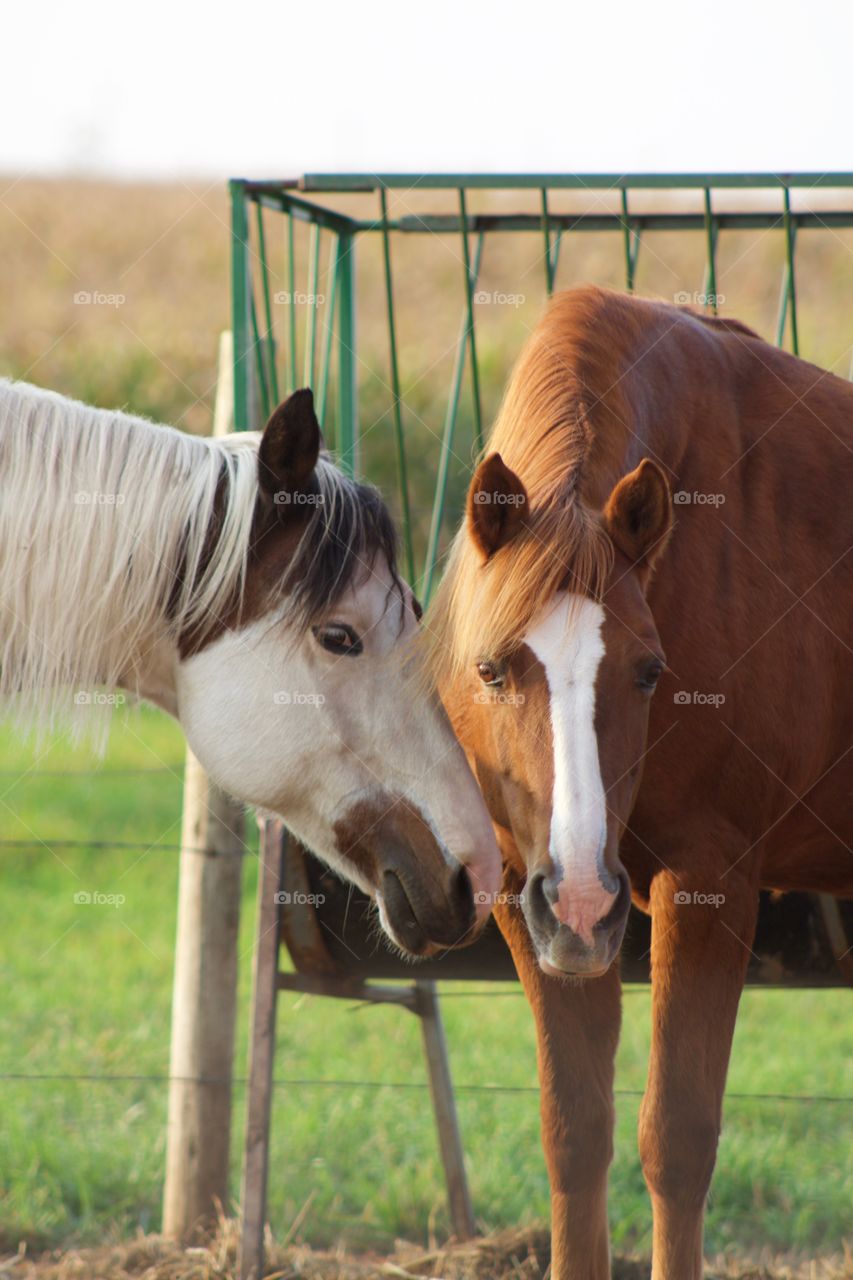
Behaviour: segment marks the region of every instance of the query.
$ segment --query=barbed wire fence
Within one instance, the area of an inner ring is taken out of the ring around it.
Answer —
[[[145,1083],[166,1085],[171,1083],[191,1081],[198,1084],[231,1084],[240,1088],[247,1084],[247,1077],[185,1077],[164,1073],[126,1073],[0,1071],[0,1084],[9,1082],[45,1085],[64,1083],[109,1084]],[[118,850],[176,854],[182,851],[205,855],[206,848],[148,840],[58,839],[34,835],[27,838],[0,838],[0,849]],[[181,779],[182,763],[152,766],[23,770],[0,769],[0,778],[92,778],[101,780],[168,775]],[[274,1088],[390,1089],[412,1092],[428,1092],[428,1081],[326,1078],[280,1077],[274,1080]],[[783,1103],[817,1105],[853,1106],[853,1095],[841,1094],[726,1091],[726,1100],[741,1103]],[[489,990],[459,988],[452,981],[441,984],[441,1001],[467,999],[485,1000],[504,999],[525,1000],[522,988]],[[539,1094],[538,1086],[486,1084],[454,1082],[455,1091],[467,1094]],[[617,1097],[642,1098],[643,1090],[619,1088],[614,1091]],[[622,990],[625,997],[643,994],[646,988],[639,986],[627,986]],[[255,855],[248,845],[241,852],[229,855],[240,859]],[[368,1007],[353,997],[357,1008]]]

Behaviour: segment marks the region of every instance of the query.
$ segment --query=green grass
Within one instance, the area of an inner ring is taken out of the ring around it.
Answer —
[[[27,848],[3,844],[0,886],[0,1075],[166,1075],[174,930],[183,744],[179,730],[167,718],[146,710],[116,722],[102,772],[63,778],[43,771],[91,769],[92,757],[59,741],[43,752],[21,745],[10,730],[0,736],[0,809],[3,841],[29,841]],[[425,1082],[417,1022],[397,1008],[358,1009],[329,1000],[288,996],[281,999],[269,1207],[274,1230],[283,1234],[310,1197],[302,1234],[315,1244],[344,1237],[352,1244],[383,1244],[399,1235],[423,1239],[429,1221],[447,1227],[441,1174],[427,1092],[389,1086]],[[95,1239],[159,1226],[167,1089],[161,1080],[114,1083],[5,1079],[0,1080],[0,1239],[7,1244]],[[853,1153],[850,1106],[824,1103],[747,1102],[731,1097],[709,1213],[709,1251],[725,1247],[830,1250],[840,1247],[848,1222]],[[852,1094],[853,1076],[848,992],[751,992],[744,997],[730,1081],[731,1093]],[[547,1217],[547,1185],[539,1146],[536,1093],[492,1093],[459,1088],[458,1101],[477,1217],[489,1229]],[[450,985],[443,1005],[456,1085],[535,1087],[533,1036],[530,1015],[516,987],[480,987],[481,995],[462,996]],[[618,1139],[610,1200],[615,1241],[623,1247],[649,1248],[650,1214],[636,1152],[637,1097],[627,1091],[618,1099]],[[649,995],[643,988],[627,994],[617,1087],[632,1092],[643,1087],[649,1040]],[[255,864],[247,860],[242,924],[238,1075],[244,1075]],[[73,895],[81,889],[124,896],[120,906],[77,905]],[[237,1189],[244,1092],[236,1091],[233,1185]],[[384,1089],[282,1083],[325,1080],[389,1081]],[[131,842],[140,847],[69,849],[60,841]],[[137,776],[114,772],[125,769],[157,770]]]

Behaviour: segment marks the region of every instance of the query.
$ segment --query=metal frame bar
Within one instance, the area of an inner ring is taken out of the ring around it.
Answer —
[[[467,314],[463,314],[442,438],[438,467],[435,492],[423,574],[421,579],[420,590],[424,605],[428,604],[431,597],[446,496],[450,459],[453,449],[461,389],[467,353],[468,335]],[[476,288],[479,275],[485,236],[480,232],[474,256],[472,288]]]
[[[262,207],[259,203],[256,207],[256,221],[259,250],[266,330],[264,345],[268,378],[273,404],[277,404],[279,400],[279,391],[276,361],[276,354],[269,282],[269,268],[264,227]]]
[[[268,819],[262,824],[257,897],[257,921],[253,963],[253,984],[247,1094],[247,1115],[242,1176],[240,1252],[238,1267],[240,1280],[260,1280],[263,1270],[270,1127],[275,1049],[276,1009],[276,983],[280,934],[277,892],[282,879],[285,834],[281,821]]]
[[[640,232],[633,227],[633,220],[629,212],[628,197],[628,191],[623,189],[621,193],[621,198],[624,259],[625,257],[626,288],[629,293],[633,293],[635,285],[637,265],[641,243]]]
[[[792,349],[795,354],[799,355],[799,343],[795,275],[795,248],[797,227],[794,220],[790,206],[790,190],[786,187],[783,194],[784,206],[784,224],[786,247],[787,295],[790,318]]]
[[[551,237],[551,226],[548,201],[548,189],[544,187],[541,191],[542,224],[545,250],[544,256],[546,283],[546,288],[549,298],[553,292],[556,274],[556,262],[553,256]],[[559,252],[560,237],[562,233],[558,231],[558,238],[556,244],[556,252]]]
[[[292,216],[288,210],[286,227],[287,241],[287,260],[289,305],[287,309],[288,331],[288,366],[287,389],[288,393],[292,393],[296,388],[297,350],[295,296],[295,244],[294,221]]]
[[[716,252],[718,231],[716,219],[713,212],[710,189],[706,188],[703,193],[704,201],[704,214],[706,245],[706,261],[705,278],[703,292],[705,296],[705,306],[708,307],[708,299],[710,296],[710,306],[714,315],[718,314],[717,287]]]
[[[358,409],[356,375],[356,331],[354,271],[355,237],[348,231],[339,236],[338,270],[339,313],[338,320],[338,423],[337,446],[339,466],[347,475],[356,476],[358,469]]]
[[[472,278],[468,232],[467,203],[465,189],[461,188],[459,192],[459,215],[465,275],[466,301],[470,362],[474,416],[474,429],[476,450],[478,455],[483,451],[483,439],[479,377],[479,369],[476,348],[473,296],[474,289]]]
[[[653,174],[645,173],[614,174],[598,173],[552,173],[522,174],[466,173],[315,173],[277,183],[246,184],[250,187],[296,187],[302,192],[366,192],[386,188],[457,189],[516,189],[547,188],[585,190],[657,189],[750,188],[832,188],[853,187],[853,172],[749,173],[706,172]]]
[[[625,232],[624,212],[559,212],[549,209],[548,219],[551,230],[586,232]],[[631,212],[628,218],[634,232],[662,231],[706,231],[707,221],[704,209],[699,212]],[[542,225],[541,213],[469,213],[467,220],[468,232],[540,232]],[[713,220],[718,230],[770,230],[783,228],[784,213],[773,210],[713,211]],[[420,215],[406,215],[389,223],[389,230],[412,234],[450,234],[459,232],[462,225],[457,214]],[[802,211],[790,210],[791,225],[802,229],[825,230],[853,228],[853,207],[849,210]],[[356,222],[353,229],[360,233],[378,230],[374,223]]]
[[[306,331],[303,376],[303,386],[313,389],[316,360],[317,302],[320,254],[320,228],[318,222],[311,223],[309,258],[308,294],[306,304],[308,308],[306,319]]]
[[[268,418],[272,408],[269,392],[264,355],[264,343],[261,338],[258,324],[256,304],[254,291],[250,291],[249,300],[252,341],[252,348],[254,352],[257,377],[257,384],[259,389],[264,417]]]
[[[325,430],[327,398],[331,365],[337,295],[337,287],[339,275],[340,237],[336,235],[330,248],[330,266],[329,270],[330,282],[325,314],[327,318],[321,357],[319,380],[319,393],[317,399],[317,415],[321,426]]]
[[[389,335],[389,353],[393,403],[393,414],[398,466],[398,477],[403,525],[403,541],[408,580],[413,583],[415,571],[411,524],[411,515],[405,442],[402,417],[402,402],[398,355],[394,301],[391,254],[386,191],[383,187],[380,191],[380,207],[382,230],[384,275]]]
[[[250,410],[250,355],[249,320],[251,281],[249,259],[248,226],[247,206],[241,184],[230,183],[231,207],[232,328],[234,351],[234,430],[249,430],[255,426]]]

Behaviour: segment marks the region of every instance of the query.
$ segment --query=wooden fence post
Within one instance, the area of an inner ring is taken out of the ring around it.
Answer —
[[[213,785],[191,751],[187,748],[173,994],[166,1172],[163,1211],[163,1234],[185,1240],[214,1219],[218,1203],[227,1208],[230,1142],[231,1088],[236,1010],[238,942],[244,825],[243,808]],[[231,333],[221,334],[214,435],[228,432],[233,414],[233,367]]]

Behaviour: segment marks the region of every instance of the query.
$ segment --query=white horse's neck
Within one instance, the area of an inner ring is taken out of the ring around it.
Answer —
[[[31,386],[0,381],[0,694],[29,719],[76,723],[86,692],[99,685],[127,688],[174,711],[174,669],[177,637],[197,622],[215,620],[243,585],[257,490],[257,437],[246,435],[212,442],[119,413],[97,410]],[[220,517],[215,556],[205,564],[209,530],[216,515]]]

